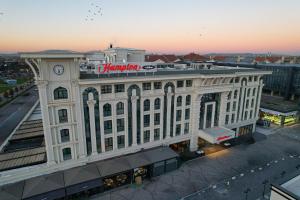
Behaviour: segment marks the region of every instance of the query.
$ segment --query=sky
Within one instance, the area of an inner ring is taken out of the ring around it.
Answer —
[[[241,53],[245,52],[256,53],[265,53],[270,52],[274,53],[300,55],[300,0],[294,0],[0,0],[0,52],[38,51],[48,49],[66,49],[78,51],[101,50],[106,49],[111,42],[114,46],[145,49],[149,53],[187,53],[191,52],[202,53]]]

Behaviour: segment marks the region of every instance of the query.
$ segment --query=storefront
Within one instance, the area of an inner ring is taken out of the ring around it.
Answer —
[[[260,111],[260,117],[263,121],[267,121],[277,125],[283,126],[295,124],[298,120],[298,113],[297,111],[287,112],[285,113],[277,111],[261,108]]]
[[[188,139],[187,141],[183,141],[178,143],[171,144],[169,147],[174,150],[174,151],[178,153],[182,153],[186,151],[189,151],[190,142]]]

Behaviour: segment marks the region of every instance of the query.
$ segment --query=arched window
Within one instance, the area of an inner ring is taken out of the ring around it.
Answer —
[[[103,107],[103,116],[106,117],[113,115],[112,114],[112,112],[111,105],[107,103],[107,105],[106,103]]]
[[[230,100],[232,95],[232,94],[231,90],[228,95],[228,100]]]
[[[151,100],[147,99],[145,100],[144,101],[144,111],[149,111],[150,109],[150,101]]]
[[[191,103],[191,95],[187,95],[186,98],[186,106],[190,105]]]
[[[118,102],[116,106],[117,110],[117,115],[121,115],[124,114],[124,103],[120,102],[119,103]]]
[[[59,87],[55,89],[54,92],[54,98],[55,100],[62,99],[68,99],[68,94],[67,89],[62,87]]]
[[[178,96],[177,99],[177,107],[183,106],[182,105],[182,96]]]
[[[58,111],[59,123],[64,123],[68,122],[68,118],[67,109],[61,109],[59,110]]]
[[[62,151],[63,155],[63,159],[64,161],[72,159],[72,157],[71,148],[64,148]]]
[[[156,98],[154,104],[154,106],[155,110],[161,109],[160,108],[160,99],[158,98]]]
[[[60,130],[61,143],[62,142],[69,142],[70,140],[70,138],[69,129],[64,129]]]

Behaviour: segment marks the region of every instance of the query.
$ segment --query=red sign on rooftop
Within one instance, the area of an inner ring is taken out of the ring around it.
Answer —
[[[156,66],[149,64],[138,64],[130,63],[124,64],[125,63],[120,64],[116,64],[109,63],[105,64],[100,64],[96,67],[95,71],[96,69],[95,73],[100,74],[120,73],[129,73],[146,72],[156,72],[157,70]]]

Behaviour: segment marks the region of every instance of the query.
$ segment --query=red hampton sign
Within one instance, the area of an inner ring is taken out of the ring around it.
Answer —
[[[115,64],[109,63],[107,64],[100,64],[96,67],[95,71],[97,74],[116,73],[127,73],[146,72],[156,72],[157,70],[156,66],[147,64],[145,65],[133,64],[127,63],[129,64]]]

